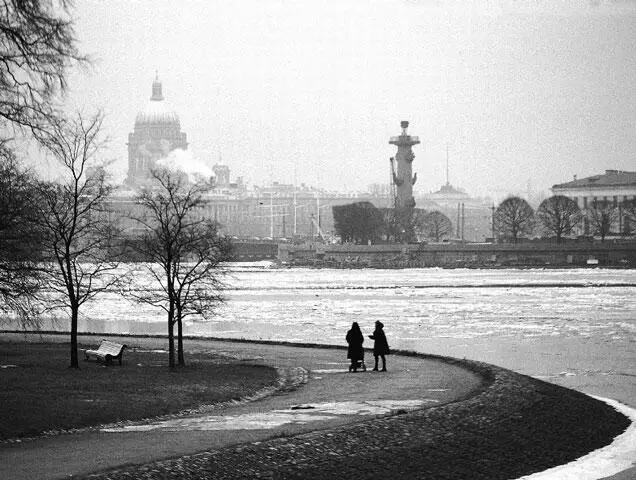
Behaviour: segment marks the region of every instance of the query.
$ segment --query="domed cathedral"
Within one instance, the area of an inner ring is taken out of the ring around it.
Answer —
[[[150,170],[158,160],[165,157],[172,151],[176,149],[187,149],[188,144],[186,134],[182,132],[178,115],[167,107],[162,91],[162,84],[157,73],[152,85],[152,95],[148,104],[144,110],[139,112],[136,117],[133,132],[129,134],[128,143],[128,174],[126,182],[129,186],[134,187],[141,185],[148,179]]]

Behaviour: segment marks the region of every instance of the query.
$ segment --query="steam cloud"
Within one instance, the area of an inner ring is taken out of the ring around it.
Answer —
[[[215,176],[214,172],[202,162],[194,158],[190,151],[181,149],[175,149],[169,153],[166,157],[157,160],[156,165],[166,168],[173,171],[179,171],[185,173],[188,177],[189,180],[193,182],[202,177],[207,180]]]

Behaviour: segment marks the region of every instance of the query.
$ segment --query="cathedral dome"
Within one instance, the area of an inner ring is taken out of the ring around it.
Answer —
[[[135,125],[144,124],[162,124],[179,125],[179,118],[177,114],[168,108],[164,101],[164,98],[162,94],[162,84],[157,75],[153,82],[152,87],[152,95],[149,102],[144,110],[140,111],[137,115],[135,121]]]

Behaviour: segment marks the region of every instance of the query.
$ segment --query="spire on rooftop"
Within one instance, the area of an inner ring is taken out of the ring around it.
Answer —
[[[162,94],[162,84],[158,76],[158,71],[156,71],[156,76],[154,82],[153,80],[152,89],[152,93],[151,100],[154,101],[160,101],[164,100],[164,98]]]

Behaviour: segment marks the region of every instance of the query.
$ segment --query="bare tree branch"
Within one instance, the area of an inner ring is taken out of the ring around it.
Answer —
[[[555,235],[558,243],[561,243],[563,237],[572,234],[581,222],[583,217],[583,214],[574,200],[564,196],[559,195],[546,198],[540,205],[537,211],[537,217],[543,227],[544,231]]]
[[[426,212],[421,219],[421,228],[426,237],[436,242],[440,242],[444,238],[451,236],[453,232],[453,227],[450,219],[440,211],[432,211],[430,212]]]
[[[518,197],[509,197],[502,202],[497,208],[495,212],[495,224],[498,235],[504,240],[511,241],[516,244],[519,238],[532,234],[534,227],[534,211],[526,201]]]
[[[79,53],[71,16],[72,2],[68,0],[3,0],[0,9],[0,124],[5,123],[30,130],[38,136],[50,118],[59,115],[55,108],[57,96],[66,92],[66,72],[72,65],[83,66],[88,65],[88,58]]]
[[[206,318],[213,314],[217,305],[223,302],[222,290],[224,286],[221,280],[224,271],[222,264],[229,256],[230,245],[228,240],[219,236],[216,223],[199,217],[199,209],[205,204],[204,193],[211,187],[203,183],[192,183],[182,174],[161,169],[151,171],[152,186],[146,189],[138,196],[137,201],[144,209],[145,215],[135,218],[146,230],[140,242],[133,247],[148,260],[147,269],[160,288],[152,291],[131,287],[128,294],[138,301],[161,308],[168,314],[169,363],[171,368],[175,366],[174,325],[178,328],[177,338],[178,344],[177,354],[179,365],[184,365],[182,324],[185,317],[192,315],[200,315]]]
[[[0,140],[0,312],[5,314],[4,318],[14,316],[19,320],[23,328],[33,328],[38,326],[37,296],[42,286],[42,280],[38,263],[41,257],[41,252],[39,243],[40,233],[35,221],[36,209],[33,201],[36,188],[36,180],[29,171],[21,169],[13,152],[7,144]]]
[[[104,114],[100,111],[88,117],[78,113],[72,118],[51,119],[48,128],[42,131],[39,140],[44,149],[54,157],[62,167],[62,179],[57,182],[41,183],[38,194],[39,216],[45,255],[51,260],[44,272],[52,289],[60,295],[51,300],[51,304],[69,309],[71,319],[71,367],[78,368],[77,347],[77,324],[80,307],[98,294],[114,288],[119,280],[115,272],[118,265],[112,259],[112,240],[117,230],[107,214],[106,205],[111,188],[107,183],[104,167],[97,157],[105,142],[100,135]]]
[[[594,233],[601,236],[601,241],[604,242],[606,236],[611,233],[612,226],[618,218],[619,210],[611,201],[603,200],[594,200],[587,210],[587,216],[594,230]]]

